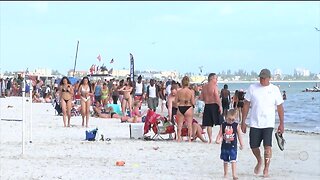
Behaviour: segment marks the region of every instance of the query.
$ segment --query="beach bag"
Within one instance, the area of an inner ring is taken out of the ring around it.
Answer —
[[[85,140],[91,141],[95,141],[96,136],[98,129],[99,128],[96,128],[90,131],[86,130],[85,135],[86,133],[86,139]]]

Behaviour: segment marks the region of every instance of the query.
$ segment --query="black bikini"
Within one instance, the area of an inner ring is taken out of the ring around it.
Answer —
[[[62,90],[62,92],[69,92],[68,88],[66,91],[63,87]],[[65,102],[67,104],[69,100],[66,100],[62,98]]]
[[[178,106],[178,110],[184,115],[187,110],[191,107],[193,107],[189,105],[187,106]],[[185,105],[186,104],[191,103],[191,101],[189,100],[184,100]],[[180,102],[180,99],[178,99],[178,102]]]
[[[62,92],[69,92],[69,90],[62,89]]]
[[[187,110],[191,107],[193,106],[178,106],[178,110],[184,115]]]

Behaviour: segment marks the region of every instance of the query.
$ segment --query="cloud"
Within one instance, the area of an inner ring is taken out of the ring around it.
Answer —
[[[30,7],[35,11],[39,13],[46,13],[48,10],[49,6],[49,2],[41,1],[37,1],[39,2],[28,2],[29,7]]]

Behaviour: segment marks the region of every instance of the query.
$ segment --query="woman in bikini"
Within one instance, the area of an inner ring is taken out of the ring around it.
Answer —
[[[132,103],[133,99],[131,95],[132,89],[133,89],[133,85],[131,81],[127,81],[121,89],[118,90],[123,92],[123,96],[124,96],[122,101],[121,104],[122,112],[125,117],[126,111],[126,110],[128,107],[130,114],[131,117],[132,109]]]
[[[113,107],[111,107],[105,108],[102,104],[101,105],[99,101],[96,101],[94,106],[93,107],[94,112],[95,116],[99,117],[100,118],[120,118],[120,116],[115,112],[114,111]]]
[[[109,98],[109,90],[107,86],[107,83],[104,82],[103,85],[101,92],[102,92],[101,98],[101,102],[104,107],[108,104]]]
[[[79,93],[81,97],[80,100],[81,106],[82,122],[82,126],[84,126],[85,118],[86,120],[86,127],[88,127],[88,125],[90,114],[91,96],[93,96],[93,95],[88,77],[83,77],[83,78],[80,83],[78,91],[78,95]]]
[[[63,119],[64,127],[70,127],[71,112],[72,106],[72,100],[74,92],[73,88],[71,84],[71,83],[67,77],[63,77],[60,82],[59,90],[60,104],[62,109],[63,115]],[[68,124],[66,121],[67,117],[68,119]]]
[[[188,76],[184,76],[182,80],[182,87],[177,93],[175,100],[178,106],[177,119],[178,126],[177,141],[180,142],[181,140],[181,130],[183,125],[183,121],[186,120],[187,121],[188,131],[188,141],[191,142],[192,130],[193,112],[195,102],[194,93],[195,95],[194,90],[189,89],[189,84],[190,80]]]

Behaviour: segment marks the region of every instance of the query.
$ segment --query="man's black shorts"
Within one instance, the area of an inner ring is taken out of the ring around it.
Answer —
[[[250,130],[249,137],[249,141],[251,149],[260,147],[261,142],[263,139],[263,144],[264,146],[268,146],[272,147],[272,139],[273,129],[275,128],[255,128],[251,127]]]

